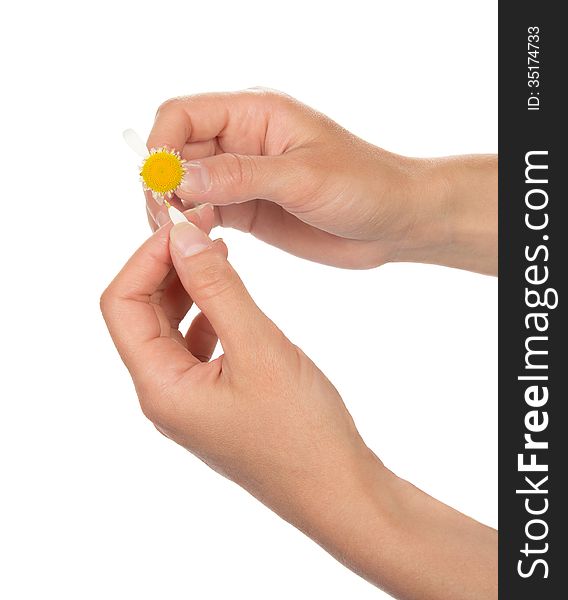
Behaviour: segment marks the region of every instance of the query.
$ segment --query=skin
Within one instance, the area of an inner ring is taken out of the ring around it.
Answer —
[[[324,115],[281,93],[263,89],[255,89],[242,92],[205,94],[168,100],[159,108],[147,147],[167,146],[181,151],[183,157],[205,170],[210,189],[197,192],[195,186],[177,188],[177,196],[187,208],[208,201],[217,207],[217,224],[249,232],[260,239],[303,258],[344,268],[365,269],[396,261],[432,263],[490,274],[497,274],[497,156],[478,155],[428,159],[409,158],[394,154],[361,140]]]
[[[364,443],[338,392],[318,368],[257,307],[227,259],[227,248],[221,240],[212,241],[206,234],[216,224],[239,228],[299,256],[347,268],[370,268],[390,261],[407,260],[434,263],[489,273],[496,272],[496,157],[478,156],[428,160],[396,156],[360,140],[320,114],[279,93],[255,90],[240,93],[204,95],[167,101],[159,110],[148,147],[168,146],[179,149],[197,173],[190,190],[178,190],[175,203],[191,206],[206,203],[185,213],[196,226],[168,224],[165,210],[148,197],[148,217],[154,231],[103,293],[101,307],[113,340],[135,383],[142,410],[163,434],[177,442],[224,476],[230,478],[321,545],[345,565],[395,597],[407,600],[481,600],[497,598],[497,532],[442,504],[392,473]],[[184,337],[177,328],[194,301],[201,311]],[[223,356],[210,360],[218,339],[222,342]]]

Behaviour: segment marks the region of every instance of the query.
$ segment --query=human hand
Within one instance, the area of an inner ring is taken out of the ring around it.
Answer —
[[[232,479],[298,527],[314,527],[323,498],[338,495],[342,489],[355,487],[364,463],[377,461],[362,441],[337,391],[315,365],[258,309],[227,260],[227,249],[221,240],[213,242],[193,224],[161,227],[137,252],[103,294],[101,306],[112,337],[133,378],[143,411],[160,431],[206,462],[210,467]],[[184,338],[177,329],[193,300],[201,310]],[[213,222],[213,207],[205,205],[188,215],[207,230]],[[224,355],[209,362],[219,335]]]
[[[396,155],[366,142],[350,133],[322,114],[281,93],[254,88],[243,92],[206,94],[172,99],[161,105],[148,140],[148,148],[165,146],[177,149],[190,164],[189,173],[175,195],[187,207],[208,201],[217,207],[217,224],[249,232],[261,239],[296,255],[319,262],[347,268],[369,268],[391,261],[431,262],[490,273],[496,271],[496,195],[496,158],[486,156],[437,159],[417,159]],[[148,192],[147,201],[151,215],[155,218],[161,211]]]
[[[315,540],[347,566],[396,597],[406,600],[493,600],[496,596],[496,532],[440,503],[391,473],[365,445],[337,391],[316,366],[261,312],[226,259],[228,250],[220,240],[213,242],[198,228],[188,224],[161,227],[133,256],[103,294],[100,305],[115,344],[133,378],[142,409],[162,433],[191,451],[215,470],[233,480]],[[207,232],[215,221],[212,206],[204,205],[186,215]],[[177,328],[194,299],[201,311],[184,337]],[[210,361],[219,336],[225,354]]]

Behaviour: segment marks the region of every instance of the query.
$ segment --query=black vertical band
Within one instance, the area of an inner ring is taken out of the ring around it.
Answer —
[[[567,76],[568,39],[560,12],[563,3],[520,0],[500,3],[499,14],[499,438],[499,598],[511,600],[545,600],[555,598],[553,590],[562,595],[568,572],[567,520],[568,506],[568,432],[567,405],[568,353],[566,345],[566,282],[568,278],[568,234],[565,223],[568,201],[565,181],[568,177],[568,157],[562,137],[567,137],[566,99],[560,89]]]

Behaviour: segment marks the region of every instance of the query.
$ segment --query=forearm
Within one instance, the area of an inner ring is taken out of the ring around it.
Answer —
[[[411,194],[415,197],[414,211],[415,217],[393,258],[393,262],[419,262],[443,265],[493,275],[497,275],[497,239],[498,235],[497,180],[498,166],[497,155],[470,155],[433,159],[409,159],[412,172]]]
[[[477,522],[434,499],[391,473],[373,456],[360,468],[349,484],[343,482],[338,486],[336,501],[314,509],[309,524],[303,527],[311,537],[352,570],[397,598],[404,600],[489,600],[497,597],[497,532]]]

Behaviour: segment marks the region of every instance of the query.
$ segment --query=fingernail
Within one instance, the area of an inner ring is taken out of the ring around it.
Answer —
[[[201,218],[208,212],[214,211],[214,206],[210,203],[205,203],[203,204],[199,204],[185,212],[198,215]]]
[[[211,181],[208,169],[199,162],[191,162],[185,164],[185,174],[179,187],[180,190],[187,193],[203,193],[209,190],[211,186]]]
[[[181,256],[188,257],[203,251],[211,245],[211,240],[204,232],[191,222],[177,224],[170,230],[170,241],[171,245]]]
[[[182,197],[179,198],[183,206],[186,210],[198,208],[199,204],[197,204],[192,200],[186,199]]]
[[[147,215],[151,220],[152,218],[152,221],[156,222],[156,220],[149,207],[147,203],[146,208]]]
[[[158,226],[161,227],[166,224],[170,222],[170,219],[166,212],[165,212],[161,210],[155,215],[155,220]]]

